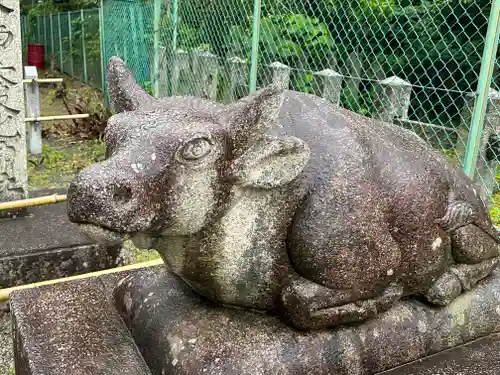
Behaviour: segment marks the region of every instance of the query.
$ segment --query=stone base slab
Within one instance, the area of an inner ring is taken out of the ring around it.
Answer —
[[[289,327],[276,317],[270,315],[220,307],[197,296],[182,282],[164,268],[157,267],[138,271],[125,278],[115,292],[115,303],[150,368],[154,374],[171,374],[268,375],[272,374],[345,375],[362,375],[375,374],[494,333],[500,330],[500,273],[495,274],[445,308],[434,308],[415,300],[404,301],[385,313],[360,325],[315,332],[301,332]]]
[[[379,317],[359,325],[315,332],[301,332],[289,327],[276,317],[249,311],[220,307],[199,297],[162,266],[158,266],[15,292],[10,298],[15,331],[16,370],[18,375],[71,375],[92,374],[115,375],[195,375],[199,374],[220,375],[372,375],[488,375],[500,373],[500,335],[495,333],[500,329],[500,274],[495,274],[445,308],[432,308],[417,301],[405,301]]]
[[[461,346],[444,351],[379,374],[380,375],[491,375],[500,374],[500,359],[498,354],[500,351],[500,334],[493,334],[486,337]]]
[[[121,245],[108,247],[97,244],[90,240],[81,233],[77,225],[70,223],[67,214],[65,201],[60,203],[28,208],[29,215],[15,219],[5,218],[0,220],[0,288],[3,288],[95,271],[119,266],[125,263]],[[31,196],[35,197],[57,193],[65,195],[66,189],[47,189],[34,192]]]
[[[149,370],[121,318],[113,307],[103,284],[98,278],[87,279],[14,292],[10,298],[14,329],[15,370],[17,375],[152,375]]]

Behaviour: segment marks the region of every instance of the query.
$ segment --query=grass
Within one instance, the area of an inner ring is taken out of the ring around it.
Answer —
[[[105,148],[103,142],[98,140],[80,141],[58,140],[43,144],[41,155],[33,155],[29,154],[28,161],[28,181],[30,190],[37,188],[51,188],[67,186],[78,172],[89,165],[103,160],[105,155]]]

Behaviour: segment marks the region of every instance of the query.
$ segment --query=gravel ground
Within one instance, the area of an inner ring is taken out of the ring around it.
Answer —
[[[13,346],[11,317],[9,312],[6,312],[7,305],[5,303],[1,303],[0,306],[0,375],[11,375],[15,374],[14,371]]]

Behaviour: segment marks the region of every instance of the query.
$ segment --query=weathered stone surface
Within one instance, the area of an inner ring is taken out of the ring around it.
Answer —
[[[316,329],[364,321],[386,311],[406,297],[423,296],[434,305],[446,305],[491,273],[498,263],[499,237],[472,182],[459,167],[453,165],[414,134],[404,129],[358,115],[315,96],[286,90],[272,85],[235,103],[224,105],[190,97],[151,98],[135,81],[121,60],[114,58],[109,63],[108,76],[111,101],[118,113],[110,119],[106,131],[107,159],[80,172],[68,190],[68,212],[70,219],[102,242],[115,243],[129,237],[159,251],[169,268],[199,294],[224,304],[278,313],[297,328]]]
[[[151,375],[149,370],[122,320],[114,308],[110,303],[105,289],[99,279],[77,281],[14,292],[10,297],[14,326],[14,339],[16,375]]]
[[[30,208],[30,216],[14,219],[0,219],[0,287],[7,287],[100,270],[113,267],[127,263],[128,259],[123,252],[121,244],[107,246],[96,243],[82,234],[77,225],[69,222],[66,209],[66,203],[54,204]],[[66,189],[44,189],[33,192],[32,197],[61,193],[66,193]]]
[[[221,307],[198,296],[181,280],[161,266],[149,269],[135,271],[122,280],[115,292],[116,305],[153,374],[169,374],[268,375],[272,374],[289,375],[363,375],[374,374],[487,335],[500,329],[500,273],[495,273],[472,290],[461,295],[448,306],[436,308],[414,300],[402,302],[373,319],[358,325],[311,332],[298,331],[286,325],[278,318],[266,314]],[[459,374],[476,375],[480,373],[441,372],[448,367],[452,368],[451,360],[441,368],[435,361],[434,372],[423,372],[423,374]],[[408,366],[408,372],[393,372],[398,375],[421,374]]]
[[[451,349],[408,364],[392,370],[381,373],[380,375],[487,375],[500,374],[500,358],[498,354],[500,350],[500,335],[494,334],[487,337],[462,346]]]
[[[22,58],[19,1],[15,0],[2,0],[0,8],[0,129],[0,202],[25,198],[27,194],[27,164],[24,113],[24,103]]]

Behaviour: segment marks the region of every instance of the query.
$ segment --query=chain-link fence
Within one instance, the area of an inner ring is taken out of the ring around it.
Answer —
[[[23,51],[30,42],[44,45],[45,59],[48,66],[56,67],[61,71],[91,85],[102,88],[102,65],[100,41],[100,9],[92,9],[73,12],[58,13],[45,16],[36,16],[29,19],[27,15],[21,18],[23,39]]]
[[[498,44],[500,0],[264,0],[163,0],[141,1],[103,0],[101,34],[104,62],[114,55],[120,56],[129,64],[140,84],[156,95],[190,94],[220,101],[232,101],[272,81],[279,81],[292,89],[322,96],[335,103],[366,116],[375,117],[412,130],[432,145],[463,166],[468,173],[474,172],[484,198],[493,194],[499,189],[496,177],[500,146],[497,128],[500,124],[500,61],[495,56]],[[64,72],[71,72],[81,68],[74,63],[70,67],[66,61]]]

